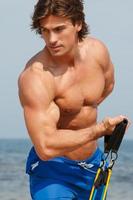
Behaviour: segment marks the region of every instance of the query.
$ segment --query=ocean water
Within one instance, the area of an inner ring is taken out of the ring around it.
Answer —
[[[0,200],[31,200],[29,192],[28,182],[28,178],[25,174],[25,166],[26,158],[32,144],[28,141],[30,140],[18,139],[13,139],[7,140],[1,139],[0,142]],[[132,200],[133,198],[133,141],[128,141],[124,140],[120,148],[119,152],[119,156],[117,161],[113,169],[113,172],[108,192],[108,200]]]

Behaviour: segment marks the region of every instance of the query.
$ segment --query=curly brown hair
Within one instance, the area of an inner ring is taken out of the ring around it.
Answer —
[[[38,0],[38,1],[34,8],[34,12],[32,18],[32,20],[31,29],[36,31],[36,33],[41,34],[40,25],[39,20],[40,22],[40,19],[44,18],[50,15],[60,16],[62,17],[66,17],[71,20],[73,25],[77,24],[75,23],[80,23],[82,24],[82,28],[78,33],[78,37],[81,42],[86,36],[89,32],[88,26],[85,21],[85,15],[83,11],[84,9],[83,4],[83,0]]]

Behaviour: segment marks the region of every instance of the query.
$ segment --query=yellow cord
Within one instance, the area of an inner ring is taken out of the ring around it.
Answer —
[[[109,186],[110,179],[112,174],[112,170],[110,169],[108,169],[108,176],[106,185],[103,196],[102,200],[105,200],[106,196],[107,190]]]
[[[93,183],[93,185],[89,199],[89,200],[93,200],[92,199],[94,192],[95,186]],[[97,172],[94,182],[95,184],[95,182],[97,179],[101,171],[101,169],[100,167],[97,171]]]

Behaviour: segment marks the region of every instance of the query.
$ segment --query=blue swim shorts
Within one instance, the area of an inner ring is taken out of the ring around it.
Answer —
[[[63,157],[58,157],[45,161],[40,160],[35,151],[34,147],[33,147],[30,152],[27,160],[26,173],[28,173],[30,178],[30,188],[31,196],[33,200],[88,200],[89,198],[91,189],[94,182],[97,170],[100,164],[103,153],[98,147],[97,149],[92,156],[85,160],[80,161],[72,160],[62,156]],[[102,193],[102,188],[100,188],[100,189],[97,193],[96,199],[94,200],[100,200]]]

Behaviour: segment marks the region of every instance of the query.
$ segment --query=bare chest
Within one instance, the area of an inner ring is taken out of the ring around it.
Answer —
[[[95,68],[88,69],[84,68],[81,70],[73,71],[69,71],[61,77],[58,79],[56,79],[56,83],[57,93],[55,100],[56,103],[59,107],[62,112],[74,113],[78,113],[84,105],[85,106],[93,107],[95,106],[102,95],[104,88],[105,84],[104,77],[103,73],[101,69],[97,67],[93,67]]]

